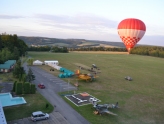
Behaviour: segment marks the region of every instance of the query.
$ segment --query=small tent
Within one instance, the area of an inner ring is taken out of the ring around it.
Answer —
[[[33,62],[33,65],[43,65],[43,62],[38,60],[37,60]]]

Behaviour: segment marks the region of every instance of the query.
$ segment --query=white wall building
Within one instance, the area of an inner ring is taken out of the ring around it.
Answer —
[[[52,66],[52,64],[57,65],[59,65],[59,62],[56,60],[47,60],[43,62],[45,63],[43,64],[47,65],[51,64]]]

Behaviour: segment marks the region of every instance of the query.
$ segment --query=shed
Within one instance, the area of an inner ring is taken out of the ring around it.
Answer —
[[[16,62],[16,60],[10,60],[6,61],[4,64],[0,64],[0,72],[10,72],[13,68]]]
[[[43,62],[38,60],[37,60],[33,62],[33,65],[43,65]]]
[[[6,64],[10,64],[11,65],[11,69],[13,69],[15,64],[16,64],[16,60],[9,60],[4,63]]]
[[[59,65],[59,62],[56,60],[45,60],[44,63],[46,65],[50,64]]]
[[[9,63],[3,63],[5,64],[0,64],[0,72],[10,72],[11,66]]]

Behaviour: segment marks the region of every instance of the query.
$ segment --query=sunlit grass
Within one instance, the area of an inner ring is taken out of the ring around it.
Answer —
[[[13,106],[9,107],[5,107],[4,110],[5,116],[7,121],[15,120],[17,119],[21,119],[26,117],[30,117],[32,112],[37,111],[42,111],[48,113],[52,112],[53,108],[54,109],[52,105],[41,95],[38,93],[34,94],[21,95],[23,96],[27,103],[23,105]],[[46,104],[48,103],[49,104],[48,108],[46,108]]]
[[[111,54],[113,53],[106,54],[97,52],[93,53],[83,53],[79,52],[63,53],[29,52],[29,55],[34,58],[42,61],[47,60],[59,60],[59,65],[72,71],[74,71],[78,69],[75,63],[80,63],[87,66],[91,66],[92,64],[96,64],[101,70],[101,74],[98,74],[98,78],[93,82],[78,81],[79,83],[79,90],[76,92],[87,92],[92,95],[96,97],[102,101],[101,103],[114,103],[119,102],[120,109],[114,110],[110,110],[119,115],[117,116],[113,116],[109,115],[101,116],[94,115],[90,105],[79,107],[74,106],[73,104],[66,100],[69,104],[89,121],[94,124],[130,124],[135,123],[141,124],[141,123],[145,124],[152,123],[164,123],[163,117],[164,107],[163,105],[164,101],[164,86],[163,82],[164,78],[163,73],[164,75],[164,66],[163,61],[164,59],[146,56],[133,55],[123,54]],[[126,76],[131,76],[133,79],[133,81],[128,81],[123,78]],[[74,77],[70,79],[70,83],[75,83],[78,78]],[[52,73],[57,77],[60,72],[56,70]],[[50,72],[48,67],[43,66],[42,68]],[[63,79],[67,81],[68,79]],[[83,73],[83,70],[80,71]]]

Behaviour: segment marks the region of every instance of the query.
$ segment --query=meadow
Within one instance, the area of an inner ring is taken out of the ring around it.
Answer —
[[[93,82],[89,82],[83,81],[78,80],[79,86],[78,92],[87,92],[92,95],[101,100],[99,104],[108,103],[119,103],[119,109],[111,109],[109,110],[118,115],[119,116],[105,115],[102,116],[93,114],[93,109],[91,109],[92,105],[88,105],[80,107],[77,107],[68,101],[63,97],[70,105],[90,122],[93,124],[160,124],[164,123],[164,87],[164,75],[164,59],[160,58],[152,57],[148,56],[132,55],[126,53],[122,53],[100,52],[79,52],[61,53],[39,52],[28,52],[28,55],[36,60],[42,60],[40,61],[49,60],[59,60],[59,65],[72,71],[76,71],[78,69],[75,63],[79,63],[91,67],[92,64],[96,64],[101,70],[101,73],[98,74],[98,78]],[[53,72],[48,70],[51,68],[47,66],[38,66],[57,76],[60,72],[56,70]],[[77,80],[76,76],[71,78],[69,78],[71,83],[75,83]],[[125,76],[131,76],[133,80],[129,81],[125,80]],[[67,81],[68,79],[63,79],[63,80]],[[80,71],[84,74],[83,70]]]

